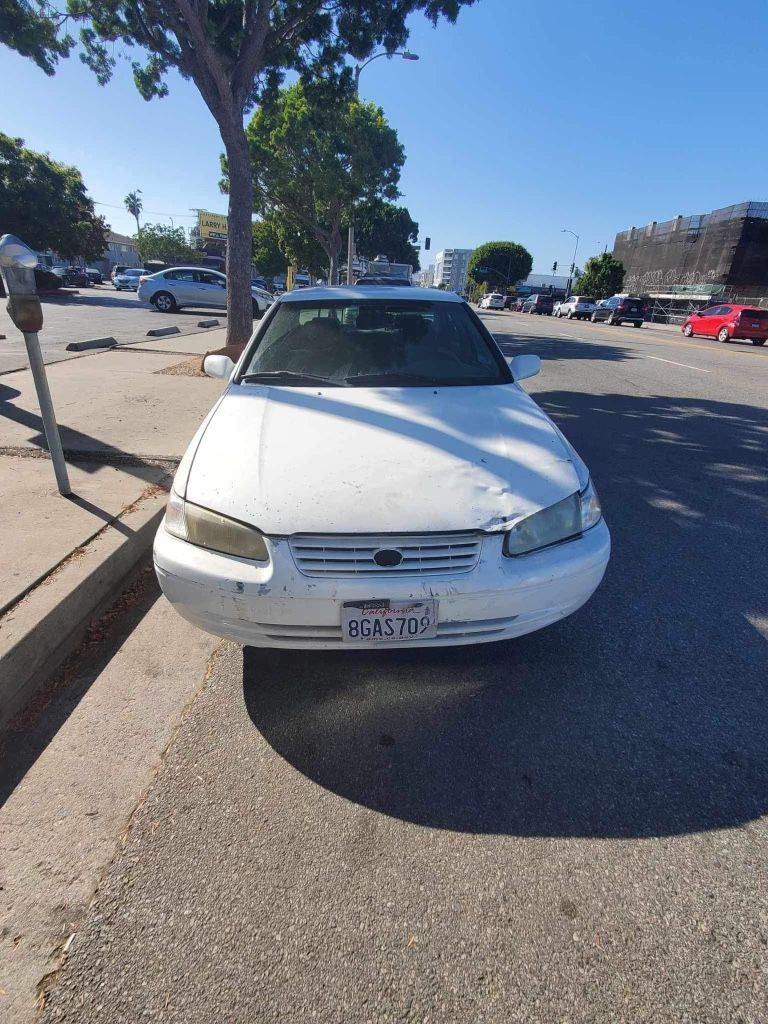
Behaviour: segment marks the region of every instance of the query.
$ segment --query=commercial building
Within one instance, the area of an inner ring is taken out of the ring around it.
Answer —
[[[433,280],[433,285],[438,286],[442,284],[449,290],[461,293],[465,290],[468,263],[473,250],[469,249],[445,249],[438,252],[435,257]]]
[[[745,202],[702,215],[678,216],[671,220],[622,231],[616,237],[612,254],[624,264],[626,272],[624,290],[665,300],[689,299],[701,304],[717,296],[768,300],[768,203]]]

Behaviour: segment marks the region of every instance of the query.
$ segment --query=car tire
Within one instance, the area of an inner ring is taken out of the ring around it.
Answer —
[[[570,309],[566,315],[566,319],[570,319],[569,320],[573,318],[573,315],[571,310]]]
[[[614,318],[613,314],[610,314],[606,321],[607,324],[612,326],[615,325],[621,325]]]
[[[732,339],[731,339],[726,327],[722,327],[717,334],[717,340],[722,343],[730,343]]]
[[[692,327],[690,324],[686,324],[683,328],[682,332],[686,338],[690,338],[694,337],[694,332]]]
[[[758,339],[752,338],[754,339],[751,339],[752,344],[759,347],[765,345],[766,341],[766,339]]]
[[[592,313],[589,318],[591,323],[598,323],[598,321],[595,313]]]
[[[641,328],[642,326],[642,322],[634,322],[633,324],[634,328]]]
[[[173,296],[169,293],[165,291],[159,291],[152,296],[151,302],[160,313],[173,313],[177,308],[177,304]]]

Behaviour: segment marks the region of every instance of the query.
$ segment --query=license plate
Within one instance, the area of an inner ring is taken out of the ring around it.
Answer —
[[[342,604],[342,637],[345,642],[356,643],[379,642],[395,642],[434,638],[437,634],[437,600],[414,602],[395,603],[385,601],[353,602]]]

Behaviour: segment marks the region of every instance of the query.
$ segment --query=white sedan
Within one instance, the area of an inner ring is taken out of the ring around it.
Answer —
[[[360,287],[305,289],[282,296],[259,325],[236,367],[222,354],[206,357],[206,373],[229,381],[224,394],[198,430],[179,467],[154,549],[155,567],[163,592],[181,615],[211,633],[256,647],[352,649],[385,646],[443,646],[513,638],[557,621],[582,606],[600,584],[609,558],[610,538],[588,470],[564,436],[517,383],[539,371],[537,355],[517,355],[508,364],[480,319],[456,294],[433,289]]]

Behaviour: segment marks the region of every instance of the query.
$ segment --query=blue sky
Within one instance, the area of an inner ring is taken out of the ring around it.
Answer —
[[[419,63],[381,59],[361,75],[361,96],[381,104],[405,146],[407,159],[401,181],[402,199],[431,240],[433,253],[443,246],[472,247],[486,240],[506,238],[521,242],[532,252],[537,273],[571,261],[574,239],[560,230],[567,227],[581,235],[578,262],[612,244],[618,230],[749,200],[768,200],[766,111],[768,107],[768,15],[764,0],[738,0],[726,6],[713,0],[633,3],[607,0],[550,0],[545,9],[509,0],[481,0],[461,13],[456,27],[442,23],[434,30],[422,16],[412,18],[409,48],[421,56]],[[121,205],[127,191],[142,188],[147,219],[192,225],[191,207],[225,211],[227,201],[218,191],[220,141],[215,125],[193,86],[174,76],[169,98],[145,103],[135,90],[128,65],[123,63],[112,83],[103,89],[78,59],[63,62],[55,78],[49,79],[31,63],[3,49],[4,83],[0,130],[81,169],[90,193],[115,230],[131,233],[134,224]]]

